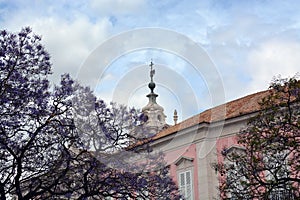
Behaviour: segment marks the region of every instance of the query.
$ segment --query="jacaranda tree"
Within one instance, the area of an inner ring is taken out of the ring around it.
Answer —
[[[268,91],[270,93],[260,102],[261,108],[257,115],[250,120],[245,129],[241,130],[238,136],[238,144],[242,147],[237,151],[229,152],[226,148],[222,151],[224,162],[220,163],[216,166],[222,176],[220,176],[220,190],[222,199],[290,199],[292,200],[300,198],[300,81],[295,78],[283,79],[279,77],[273,80]]]
[[[139,146],[138,151],[132,144],[136,143],[140,138],[139,134],[134,133],[135,127],[141,127],[142,122],[139,113],[135,110],[113,104],[108,105],[95,97],[89,88],[81,86],[71,79],[69,75],[62,75],[60,84],[51,87],[48,78],[51,73],[50,56],[41,43],[41,38],[33,33],[30,28],[25,28],[16,34],[4,30],[0,31],[0,200],[16,198],[20,200],[27,199],[103,199],[111,197],[118,199],[138,198],[143,199],[179,199],[177,188],[168,175],[168,170],[165,166],[161,154],[152,154],[148,146]]]

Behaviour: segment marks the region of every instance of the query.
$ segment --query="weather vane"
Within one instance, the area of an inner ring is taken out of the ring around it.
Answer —
[[[153,65],[152,58],[149,66],[150,66],[150,74],[151,82],[153,82],[153,77],[155,73],[155,70],[153,69],[154,63]]]

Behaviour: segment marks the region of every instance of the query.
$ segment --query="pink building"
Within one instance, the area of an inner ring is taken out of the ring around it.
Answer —
[[[222,159],[217,155],[225,146],[229,149],[239,148],[236,144],[235,136],[246,124],[247,120],[257,112],[259,108],[258,102],[267,95],[267,91],[256,93],[207,110],[172,126],[166,124],[164,112],[163,108],[156,103],[156,98],[158,95],[154,93],[155,84],[153,81],[153,73],[151,73],[151,81],[149,85],[151,92],[147,95],[149,102],[142,110],[145,115],[147,120],[145,124],[155,135],[153,139],[152,145],[155,150],[162,150],[165,154],[165,159],[170,168],[170,174],[174,180],[178,185],[179,189],[186,199],[203,200],[210,200],[219,196],[217,188],[218,186],[218,174],[212,167],[212,163]],[[175,115],[174,121],[177,120]]]

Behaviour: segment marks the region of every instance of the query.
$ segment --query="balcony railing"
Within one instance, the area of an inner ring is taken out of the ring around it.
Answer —
[[[269,197],[270,200],[295,200],[300,198],[298,196],[298,198],[290,191],[283,190],[279,191],[275,191],[270,194]]]

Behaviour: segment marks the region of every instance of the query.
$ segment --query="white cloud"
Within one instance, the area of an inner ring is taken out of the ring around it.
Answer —
[[[224,15],[227,19],[226,23],[224,22],[218,26],[208,27],[207,38],[208,43],[206,47],[212,59],[216,64],[221,73],[224,83],[227,101],[235,99],[251,93],[267,89],[268,86],[271,81],[273,76],[280,74],[284,77],[293,76],[299,67],[299,46],[300,42],[298,38],[298,33],[299,27],[296,26],[294,22],[285,20],[288,14],[282,12],[282,18],[276,15],[277,21],[273,21],[273,16],[268,18],[260,9],[253,9],[263,5],[255,4],[248,10],[238,9],[236,4],[235,9],[231,9],[232,13],[227,12],[227,16],[223,10],[222,16]],[[282,8],[278,7],[277,12]]]
[[[54,73],[52,79],[56,82],[62,73],[69,73],[75,78],[82,64],[91,52],[109,36],[111,27],[111,24],[107,18],[103,18],[95,22],[92,22],[87,18],[83,16],[79,16],[75,19],[71,21],[63,18],[55,17],[40,17],[42,18],[32,16],[29,21],[23,21],[21,16],[16,16],[7,26],[12,26],[10,29],[19,31],[22,27],[30,25],[32,28],[34,33],[42,35],[42,43],[44,43],[51,56],[51,61],[53,64],[53,71]]]
[[[283,77],[290,77],[294,75],[300,71],[299,65],[300,61],[300,43],[299,41],[272,39],[261,44],[258,48],[253,50],[249,52],[248,59],[249,66],[247,71],[251,74],[252,80],[249,86],[249,91],[261,90],[261,88],[267,88],[272,78],[273,77],[280,74]]]
[[[143,0],[91,0],[91,7],[100,15],[111,15],[128,14],[132,14],[136,12],[140,12],[145,8],[146,2]]]
[[[42,34],[44,42],[52,57],[52,59],[55,76],[57,76],[62,73],[70,73],[75,77],[80,67],[84,61],[93,50],[102,42],[107,38],[110,30],[110,25],[109,21],[105,18],[95,23],[91,23],[88,19],[82,17],[70,22],[57,18],[49,18],[39,19],[31,23],[33,28],[36,33]]]
[[[88,14],[88,12],[84,13],[86,2],[81,2],[71,3],[67,1],[61,2],[32,2],[31,4],[20,1],[13,1],[6,6],[11,9],[11,12],[7,12],[2,16],[3,18],[0,22],[5,28],[11,31],[19,31],[22,27],[27,26],[32,27],[34,33],[42,36],[42,42],[51,55],[51,61],[53,64],[53,73],[52,79],[55,83],[62,73],[69,73],[75,78],[81,66],[90,53],[100,44],[111,35],[111,31],[112,25],[108,18],[103,17],[92,20]],[[82,77],[81,78],[87,79],[90,77]]]
[[[198,62],[206,66],[205,60],[192,50],[188,51],[180,43],[180,38],[168,41],[168,36],[164,35],[166,39],[162,39],[159,34],[148,36],[146,32],[142,34],[128,35],[128,38],[121,38],[97,51],[97,47],[109,37],[120,32],[142,27],[158,27],[169,29],[190,37],[196,42],[204,44],[211,58],[216,65],[224,82],[224,90],[228,101],[244,95],[266,88],[274,75],[293,76],[298,70],[300,61],[299,20],[299,6],[289,2],[285,3],[281,1],[248,2],[244,1],[175,1],[171,0],[158,2],[143,0],[82,0],[78,1],[64,0],[31,1],[13,0],[5,3],[4,7],[0,9],[0,25],[12,31],[19,31],[22,26],[30,25],[37,34],[41,34],[44,42],[51,55],[56,79],[61,73],[68,72],[75,76],[79,70],[83,73],[79,76],[85,82],[102,83],[100,79],[108,83],[102,92],[101,98],[112,100],[115,87],[122,97],[129,95],[128,90],[147,83],[149,79],[147,69],[143,69],[142,72],[130,75],[128,79],[122,79],[122,74],[130,73],[132,65],[148,64],[152,57],[155,64],[169,66],[169,69],[180,74],[185,81],[190,84],[201,108],[205,109],[211,105],[211,98],[217,90],[209,90],[215,82],[209,77],[204,77],[194,72],[188,64],[176,55],[169,55],[153,49],[141,50],[139,44],[146,46],[161,46],[161,49],[169,49],[189,57],[199,57]],[[164,85],[174,88],[175,94],[181,97],[180,102],[185,109],[190,103],[183,86],[176,82],[176,76],[169,73],[161,74],[165,79],[159,77],[159,70],[157,70],[156,81],[165,80]],[[144,105],[148,89],[140,94],[130,94],[133,101],[139,106]],[[172,108],[174,104],[166,105],[171,101],[166,98],[168,91],[161,91],[159,98],[162,106]],[[104,77],[97,76],[105,66],[111,67],[110,62],[117,63],[114,73],[105,72]],[[124,60],[120,54],[127,50],[135,50],[141,54],[134,54],[134,58],[126,55]],[[207,83],[206,87],[199,83],[202,77],[204,83],[208,79],[213,81]],[[94,51],[96,56],[88,58]],[[189,113],[195,113],[200,111],[195,109]],[[120,79],[125,84],[119,84]],[[275,37],[284,39],[270,39]],[[84,63],[86,59],[92,61]],[[115,62],[119,59],[123,62]],[[289,31],[290,35],[286,36]]]

